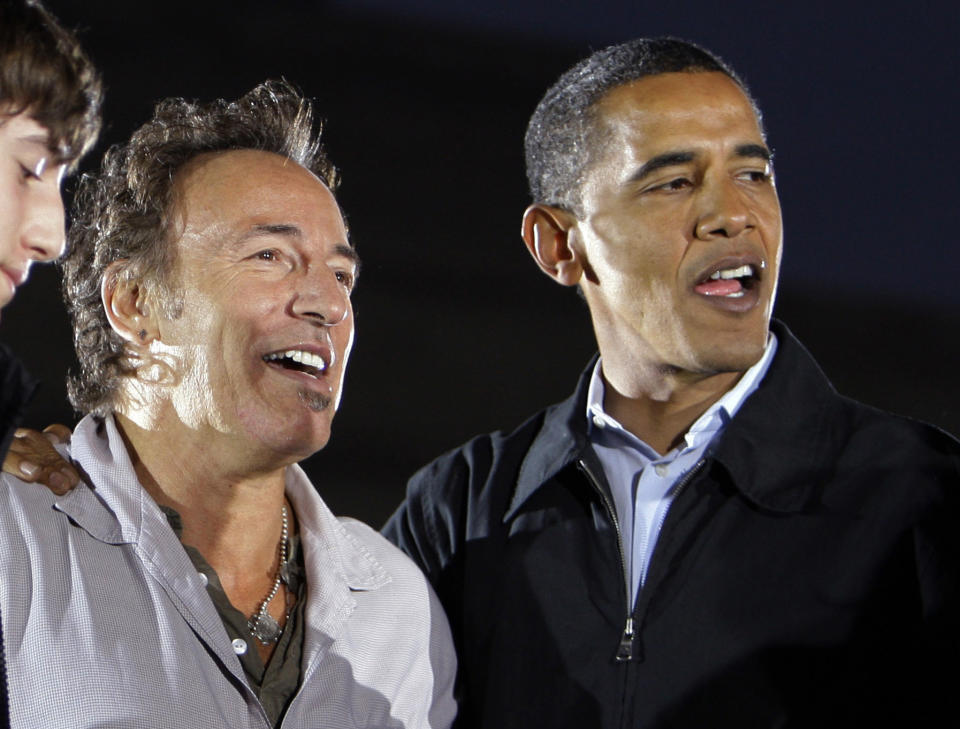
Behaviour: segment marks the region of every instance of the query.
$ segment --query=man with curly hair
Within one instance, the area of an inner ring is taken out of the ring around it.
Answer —
[[[70,386],[71,402],[86,415],[75,429],[68,449],[87,479],[66,495],[25,487],[6,474],[0,493],[0,596],[8,636],[12,718],[18,726],[257,727],[447,727],[455,714],[452,687],[456,663],[446,618],[428,582],[412,561],[365,524],[332,516],[297,463],[327,444],[355,332],[351,296],[360,266],[334,195],[337,177],[313,129],[311,105],[286,83],[261,84],[237,101],[202,104],[167,99],[125,145],[109,150],[98,175],[84,179],[77,194],[63,279],[80,367]]]

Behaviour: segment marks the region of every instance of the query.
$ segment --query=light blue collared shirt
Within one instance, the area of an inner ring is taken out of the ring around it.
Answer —
[[[759,385],[767,371],[777,348],[776,336],[771,331],[764,353],[758,362],[748,369],[735,385],[694,422],[685,435],[683,444],[661,456],[649,445],[628,431],[616,420],[605,412],[603,407],[605,387],[601,374],[602,359],[596,363],[589,387],[587,401],[588,437],[599,459],[611,491],[620,527],[627,578],[633,605],[639,589],[644,582],[652,553],[668,510],[677,492],[677,484],[701,459],[707,447],[718,435]]]

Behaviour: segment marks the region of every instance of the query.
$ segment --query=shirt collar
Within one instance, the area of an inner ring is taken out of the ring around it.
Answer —
[[[768,370],[777,349],[777,339],[774,333],[770,331],[764,352],[759,360],[744,373],[737,383],[696,420],[685,435],[686,447],[691,448],[703,444],[705,439],[712,438],[736,413],[745,401],[757,388]],[[597,360],[593,370],[587,391],[586,414],[588,426],[588,434],[592,435],[596,427],[602,424],[605,430],[618,432],[642,443],[631,434],[614,418],[605,412],[603,405],[605,386],[602,376],[602,357]]]

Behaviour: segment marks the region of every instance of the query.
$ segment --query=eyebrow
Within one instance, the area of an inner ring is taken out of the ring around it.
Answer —
[[[629,178],[631,182],[637,182],[642,180],[660,169],[690,162],[694,160],[696,156],[694,152],[688,151],[672,151],[653,157],[644,164]],[[764,145],[749,143],[740,145],[735,148],[734,156],[740,158],[752,158],[761,159],[769,163],[772,159],[772,153]]]
[[[771,162],[773,156],[771,151],[766,146],[751,143],[738,146],[735,151],[735,156],[743,158],[754,158],[761,159],[768,163]]]
[[[302,233],[298,226],[290,224],[258,224],[253,226],[243,238],[245,239],[262,235],[278,235],[295,238],[302,238]]]
[[[666,153],[653,157],[641,166],[630,178],[630,182],[635,182],[640,181],[655,172],[663,168],[686,163],[693,161],[695,155],[691,152],[676,151]]]
[[[297,225],[281,223],[277,224],[256,224],[241,239],[246,240],[261,235],[278,235],[302,240],[303,235],[301,230]],[[355,248],[347,243],[338,243],[334,249],[336,254],[346,257],[351,261],[358,273],[361,265],[360,257]]]
[[[356,250],[352,245],[346,244],[338,244],[335,248],[335,252],[351,260],[355,268],[355,274],[358,274],[361,267],[361,262],[360,257]]]

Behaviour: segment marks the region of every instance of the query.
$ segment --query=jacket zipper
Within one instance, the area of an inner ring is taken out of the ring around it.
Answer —
[[[672,506],[689,483],[697,474],[702,468],[706,462],[706,458],[701,458],[682,478],[677,484],[671,503]],[[662,512],[654,532],[657,536],[656,544],[660,544],[659,536],[666,519],[670,511],[669,507]],[[649,573],[649,568],[654,555],[652,553],[647,563],[647,567],[641,578],[641,590],[643,586]],[[654,545],[654,553],[656,550],[656,545]]]
[[[631,601],[629,578],[626,572],[626,564],[621,527],[614,508],[609,498],[585,462],[581,458],[577,464],[600,497],[614,527],[617,538],[618,551],[626,598],[626,620],[624,629],[616,650],[615,658],[616,662],[626,662],[632,660],[633,656],[635,632],[634,625],[633,609]]]
[[[585,462],[581,459],[578,464],[595,490],[600,496],[608,515],[613,523],[617,539],[621,570],[624,581],[626,596],[626,619],[624,629],[617,647],[615,658],[616,662],[626,662],[634,659],[634,642],[636,637],[635,614],[635,609],[631,602],[631,588],[626,570],[626,564],[621,527],[615,511],[608,496],[603,490]],[[684,476],[677,485],[672,501],[671,506],[704,465],[707,459],[701,458]],[[659,544],[659,535],[670,509],[666,509],[661,516],[656,528],[657,540]]]

